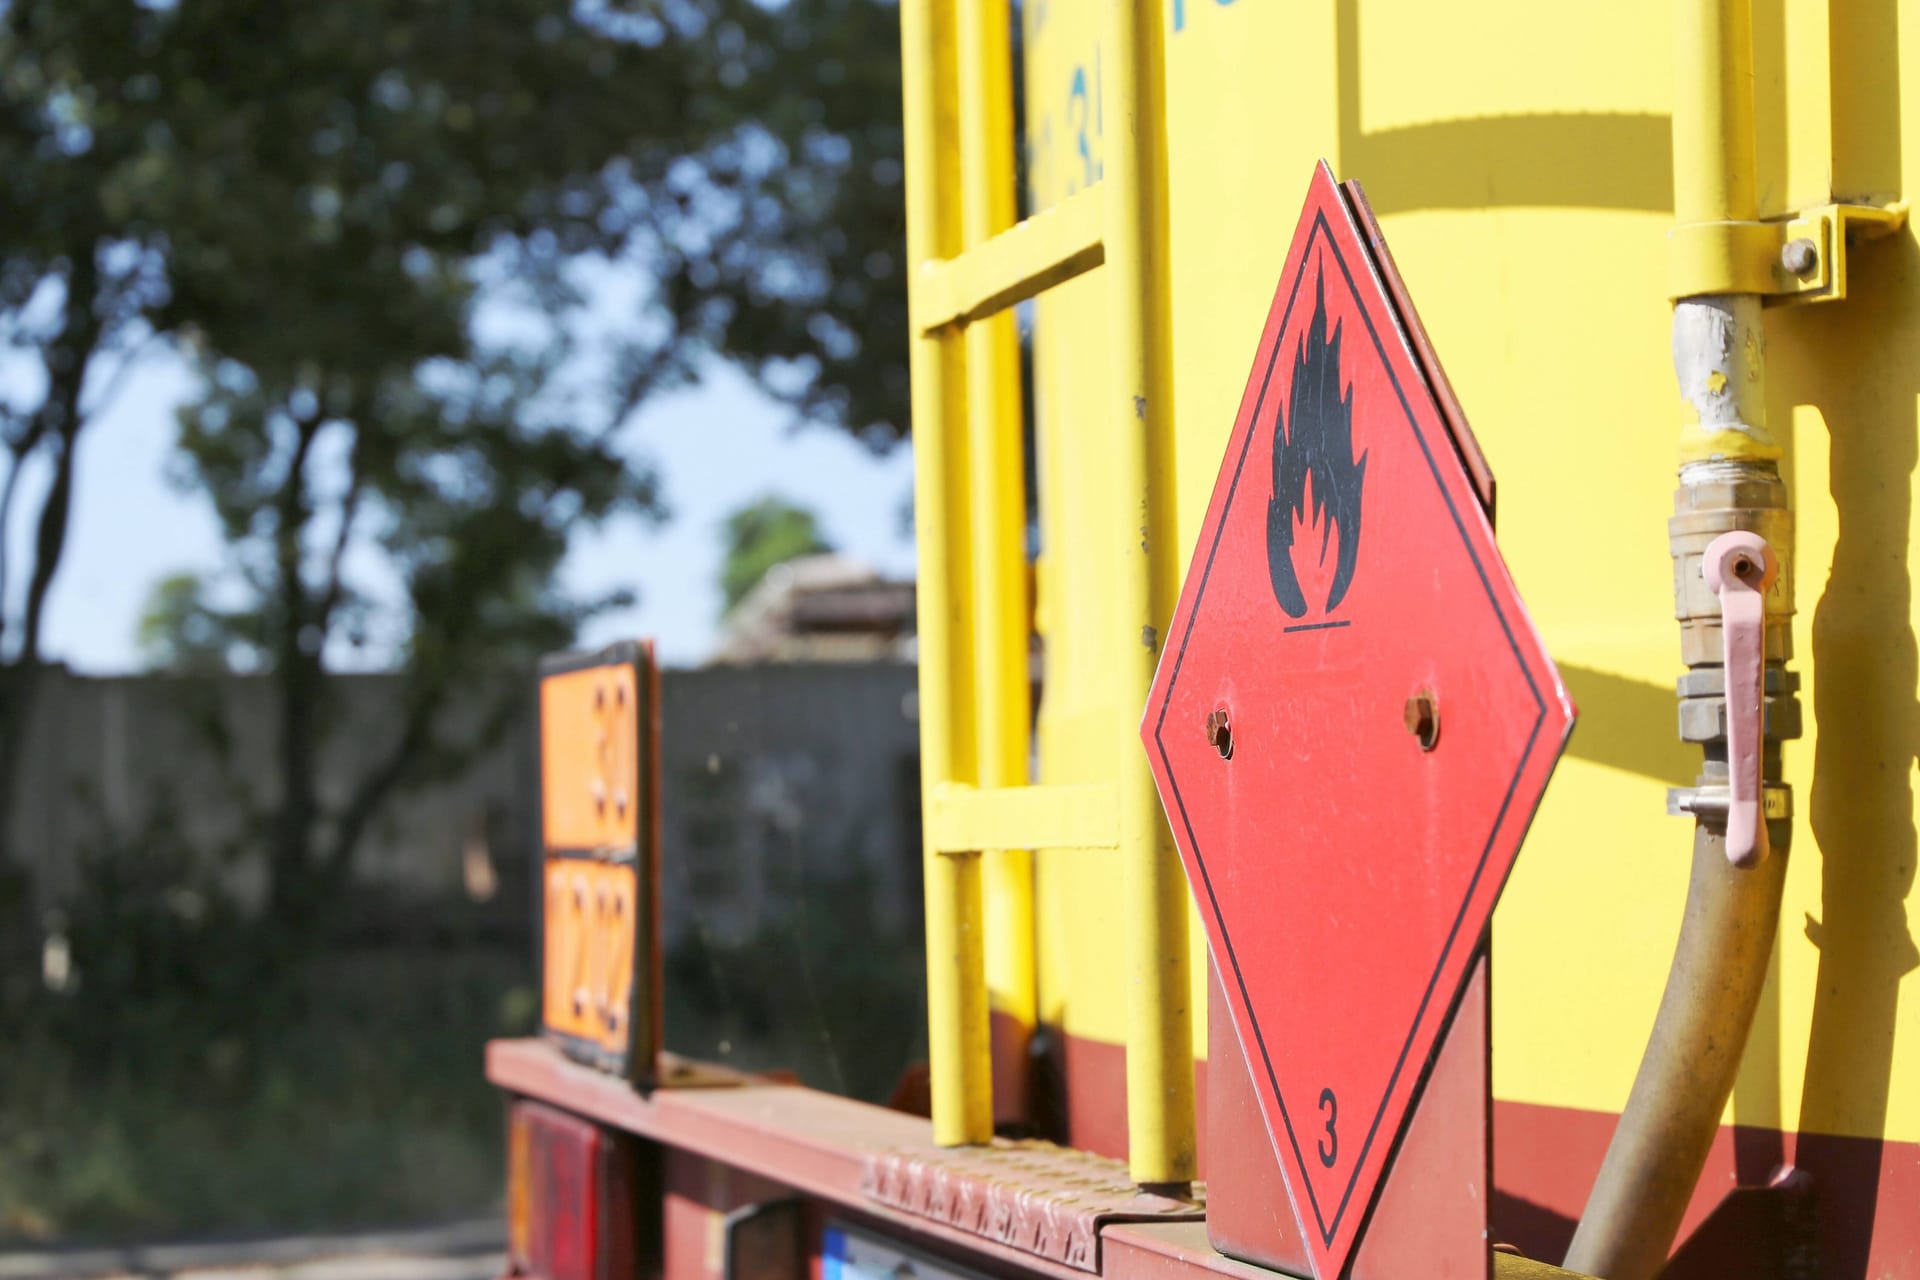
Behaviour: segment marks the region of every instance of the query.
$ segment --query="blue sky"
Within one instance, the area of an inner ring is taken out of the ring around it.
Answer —
[[[577,537],[563,571],[568,586],[588,593],[625,585],[641,594],[636,607],[599,619],[582,639],[589,645],[637,634],[656,638],[665,661],[679,666],[700,661],[713,643],[719,609],[720,525],[732,509],[769,492],[815,509],[832,543],[894,575],[912,574],[912,548],[899,527],[912,476],[907,446],[878,459],[850,438],[827,428],[792,430],[790,412],[759,394],[743,376],[722,367],[698,387],[663,395],[643,405],[621,436],[628,448],[657,465],[673,518],[657,529],[626,518]],[[189,374],[176,360],[163,354],[149,359],[83,435],[69,552],[49,603],[45,646],[49,657],[87,673],[108,674],[138,669],[135,629],[152,583],[171,573],[214,569],[221,553],[217,526],[205,501],[169,486],[165,475],[175,433],[174,408],[190,390]],[[19,526],[6,532],[18,549],[28,530]]]

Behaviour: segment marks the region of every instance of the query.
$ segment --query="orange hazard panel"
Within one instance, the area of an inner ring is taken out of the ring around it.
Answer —
[[[543,1027],[570,1056],[637,1081],[651,1077],[659,1046],[658,867],[658,680],[649,645],[628,642],[596,653],[554,656],[542,664],[540,686],[540,778],[543,818]]]
[[[625,1057],[631,1041],[636,971],[636,921],[641,905],[636,865],[631,862],[604,862],[589,857],[550,858],[545,866],[544,951],[544,1020],[548,1029],[604,1051],[610,1057]]]
[[[545,676],[540,687],[543,835],[547,850],[632,849],[637,843],[644,798],[638,794],[641,775],[640,689],[636,667],[631,663],[590,666]]]

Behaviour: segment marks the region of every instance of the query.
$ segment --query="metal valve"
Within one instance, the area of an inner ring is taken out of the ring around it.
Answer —
[[[1719,598],[1721,607],[1729,789],[1725,843],[1727,857],[1735,866],[1750,867],[1762,862],[1769,854],[1766,817],[1763,811],[1765,707],[1765,595],[1778,573],[1778,563],[1768,542],[1756,532],[1737,530],[1718,536],[1705,550],[1701,568],[1707,585]]]

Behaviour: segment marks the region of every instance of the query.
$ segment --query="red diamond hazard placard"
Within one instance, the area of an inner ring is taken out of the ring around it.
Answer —
[[[1336,1280],[1346,1268],[1489,916],[1572,725],[1574,710],[1496,549],[1491,527],[1377,265],[1331,172],[1318,168],[1272,304],[1146,709],[1142,734],[1318,1278]]]

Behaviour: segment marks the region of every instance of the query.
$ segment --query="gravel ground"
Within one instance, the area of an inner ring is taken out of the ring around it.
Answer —
[[[289,1280],[494,1280],[503,1274],[503,1225],[496,1219],[418,1229],[346,1236],[313,1235],[251,1240],[0,1253],[0,1280]]]

